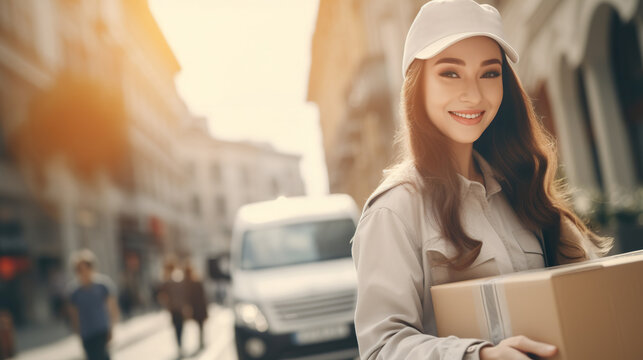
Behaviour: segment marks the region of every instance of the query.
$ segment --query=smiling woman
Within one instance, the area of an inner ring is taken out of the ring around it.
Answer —
[[[588,229],[571,210],[560,182],[554,182],[557,156],[554,143],[536,116],[531,103],[508,61],[517,62],[518,54],[504,39],[500,15],[495,8],[468,0],[433,0],[422,7],[408,32],[403,59],[402,112],[405,126],[400,133],[402,148],[401,161],[387,172],[383,181],[367,201],[354,238],[352,252],[358,275],[358,293],[355,322],[361,357],[365,359],[527,359],[530,353],[544,358],[554,356],[557,348],[520,336],[510,337],[495,345],[481,339],[438,337],[430,289],[434,285],[586,260],[606,253],[611,246],[611,239],[601,238]]]

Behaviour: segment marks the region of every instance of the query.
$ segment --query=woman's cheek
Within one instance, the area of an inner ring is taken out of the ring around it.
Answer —
[[[428,89],[427,94],[432,94],[434,101],[439,103],[442,100],[446,100],[450,99],[459,94],[462,90],[455,81],[451,81],[439,79],[430,84]]]
[[[493,103],[497,106],[499,107],[502,100],[503,94],[502,82],[498,80],[497,84],[496,82],[490,84],[486,84],[485,87],[485,93],[487,94],[487,98]]]

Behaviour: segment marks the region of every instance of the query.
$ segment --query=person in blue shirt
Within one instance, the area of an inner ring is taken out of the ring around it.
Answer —
[[[80,335],[85,353],[88,360],[109,360],[110,358],[107,346],[112,337],[112,326],[118,321],[119,313],[115,297],[115,286],[109,277],[95,272],[95,255],[90,251],[85,249],[79,251],[73,255],[72,262],[77,278],[69,285],[68,296],[70,317],[74,330]]]

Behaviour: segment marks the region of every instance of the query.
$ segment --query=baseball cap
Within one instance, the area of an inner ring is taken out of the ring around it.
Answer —
[[[486,4],[481,5],[472,0],[433,0],[423,5],[412,23],[406,38],[403,57],[403,77],[414,59],[430,59],[455,43],[464,39],[476,36],[486,36],[496,41],[504,50],[508,58],[514,63],[518,62],[518,54],[504,38],[501,17],[497,9],[490,5]]]

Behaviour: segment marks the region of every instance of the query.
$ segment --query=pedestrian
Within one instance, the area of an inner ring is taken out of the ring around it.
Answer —
[[[8,359],[13,357],[16,353],[15,349],[14,328],[11,314],[5,310],[0,307],[0,360]]]
[[[403,56],[403,84],[401,96],[403,123],[399,138],[402,153],[398,162],[386,171],[383,181],[366,202],[351,246],[358,279],[355,325],[361,359],[528,359],[531,354],[545,358],[555,355],[557,348],[522,336],[509,337],[495,346],[484,340],[437,336],[430,287],[434,285],[586,260],[606,253],[611,246],[611,239],[599,237],[587,228],[566,202],[563,185],[553,179],[557,168],[555,143],[540,122],[509,61],[517,62],[519,56],[504,38],[499,12],[490,5],[480,5],[472,0],[435,0],[423,5],[408,31]]]
[[[130,318],[136,309],[142,305],[142,298],[140,290],[140,282],[138,273],[127,268],[121,276],[120,285],[120,289],[118,302],[121,310],[125,318]]]
[[[188,309],[188,318],[191,318],[197,322],[199,329],[199,349],[204,349],[204,328],[203,330],[204,323],[208,316],[207,309],[207,302],[203,283],[194,271],[192,265],[187,261],[184,267],[184,283],[186,293],[188,297],[187,301]]]
[[[182,355],[182,336],[184,321],[184,311],[186,304],[186,297],[183,280],[184,276],[183,272],[177,265],[175,257],[168,257],[165,261],[163,271],[163,280],[159,292],[159,303],[169,311],[173,327],[175,331],[175,336],[180,359]]]
[[[113,282],[106,276],[95,272],[96,258],[90,250],[84,249],[72,254],[72,260],[73,268],[76,274],[76,279],[69,284],[68,291],[69,314],[73,328],[80,335],[85,353],[88,360],[106,360],[110,359],[107,346],[112,337],[112,327],[118,321],[119,313],[116,301],[116,291]]]
[[[50,302],[50,310],[55,319],[67,321],[65,314],[65,303],[66,293],[65,295],[66,285],[62,270],[57,264],[48,273],[47,290]]]

